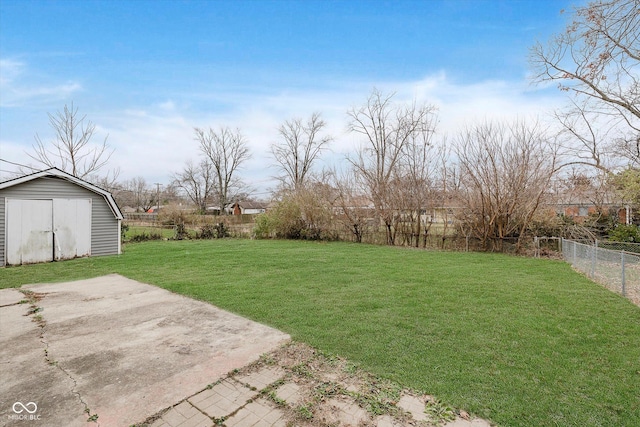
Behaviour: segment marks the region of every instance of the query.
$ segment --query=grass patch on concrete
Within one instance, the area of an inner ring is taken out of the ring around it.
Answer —
[[[18,286],[27,283],[63,281],[116,273],[199,299],[283,330],[297,339],[327,352],[345,357],[371,373],[438,397],[442,401],[504,426],[640,426],[640,309],[623,298],[582,277],[563,262],[512,257],[496,254],[435,252],[341,243],[233,240],[148,242],[126,246],[124,255],[0,269],[0,287]]]

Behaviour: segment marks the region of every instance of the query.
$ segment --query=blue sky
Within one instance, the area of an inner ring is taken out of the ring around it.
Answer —
[[[169,183],[171,174],[179,170],[186,160],[198,158],[197,144],[193,139],[193,127],[238,126],[247,138],[254,157],[240,174],[260,193],[270,186],[273,170],[267,147],[277,139],[277,126],[288,118],[309,116],[314,110],[322,113],[335,140],[325,162],[330,165],[360,142],[346,131],[346,110],[363,103],[373,88],[396,93],[396,99],[426,101],[439,108],[440,135],[451,135],[463,125],[479,120],[517,116],[537,117],[562,104],[563,95],[552,88],[533,87],[528,80],[527,50],[538,40],[543,42],[564,29],[568,17],[559,11],[572,8],[577,2],[544,0],[320,1],[182,1],[163,0],[55,1],[0,0],[0,158],[18,163],[33,164],[24,152],[31,150],[36,131],[45,141],[52,136],[46,112],[56,112],[72,102],[98,126],[99,137],[106,137],[115,151],[109,167],[120,167],[122,180],[142,175],[149,182]],[[16,168],[0,161],[0,181]]]

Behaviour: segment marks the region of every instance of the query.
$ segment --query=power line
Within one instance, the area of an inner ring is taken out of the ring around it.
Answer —
[[[42,169],[35,168],[31,166],[26,165],[10,161],[0,158],[0,161],[17,166],[22,167],[24,167],[35,171],[39,171]]]

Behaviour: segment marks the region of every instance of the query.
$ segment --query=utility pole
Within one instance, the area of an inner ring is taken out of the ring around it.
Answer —
[[[156,214],[160,213],[159,212],[160,205],[159,192],[160,186],[162,186],[162,184],[158,183],[154,183],[157,187],[157,207]]]

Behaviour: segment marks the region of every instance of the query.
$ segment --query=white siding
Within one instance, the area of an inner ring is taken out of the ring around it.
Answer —
[[[92,199],[53,199],[53,221],[54,243],[55,260],[68,259],[79,257],[91,255],[91,211]]]
[[[5,206],[6,200],[0,193],[0,267],[5,265],[5,258],[6,260],[5,254],[6,234],[5,219],[6,221],[5,214]]]
[[[35,263],[53,260],[53,234],[52,223],[53,211],[51,200],[25,200],[7,199],[6,204],[7,211],[6,220],[7,229],[6,244],[6,250],[7,264],[12,265]]]

